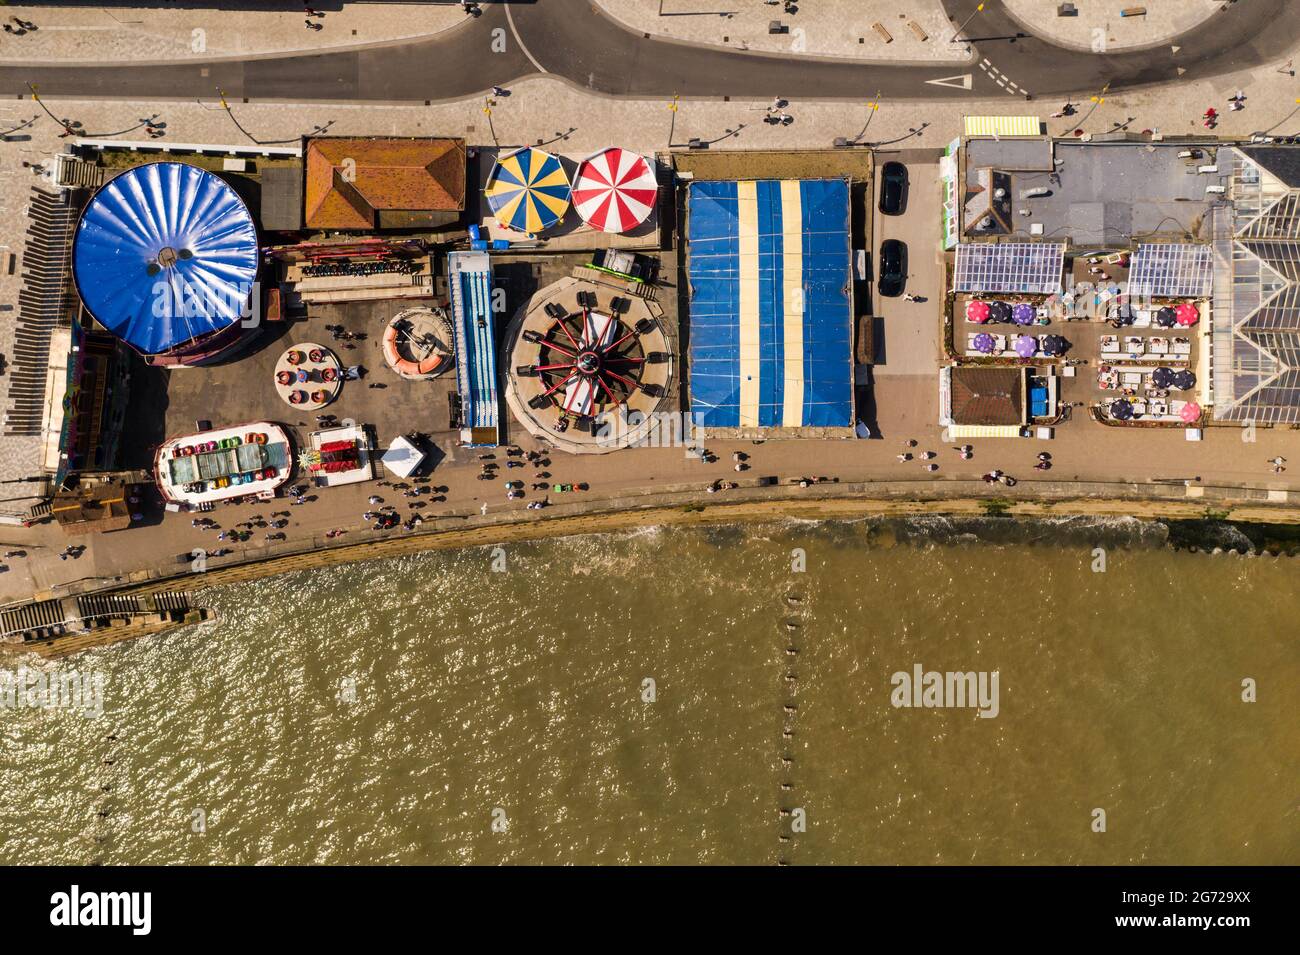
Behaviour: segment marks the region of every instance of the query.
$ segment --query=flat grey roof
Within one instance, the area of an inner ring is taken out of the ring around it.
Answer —
[[[967,139],[967,171],[981,167],[990,167],[1010,171],[1052,171],[1052,141],[1046,137],[1035,139]]]
[[[1057,140],[1055,144],[1056,171],[1011,171],[1014,212],[1012,216],[1013,238],[1030,238],[1033,223],[1042,226],[1040,240],[1067,241],[1079,247],[1123,246],[1143,240],[1210,241],[1207,213],[1216,197],[1205,193],[1206,186],[1226,184],[1227,174],[1197,173],[1198,166],[1215,165],[1215,146],[1134,142],[1084,143]],[[1177,153],[1191,148],[1202,150],[1199,159],[1180,159]],[[1051,190],[1049,196],[1024,198],[1023,191],[1040,188]],[[968,153],[966,167],[969,176],[975,168],[975,155]],[[997,146],[1027,145],[1037,141],[992,143]],[[990,143],[981,139],[966,145],[984,147]],[[1027,208],[1028,217],[1019,213]]]

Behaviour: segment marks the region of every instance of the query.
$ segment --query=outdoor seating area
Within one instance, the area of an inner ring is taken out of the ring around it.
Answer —
[[[1124,358],[1134,361],[1152,361],[1187,362],[1191,360],[1192,342],[1188,337],[1176,337],[1128,335],[1122,337],[1114,335],[1103,335],[1099,340],[1099,352],[1102,360],[1118,360]]]
[[[964,353],[968,356],[1019,359],[1049,359],[1063,357],[1072,347],[1072,342],[1059,335],[1035,335],[1026,334],[1010,335],[987,332],[967,333]]]
[[[1201,418],[1201,406],[1190,398],[1197,384],[1197,376],[1188,369],[1162,366],[1123,364],[1100,364],[1096,381],[1099,389],[1112,395],[1101,399],[1098,406],[1103,416],[1116,421],[1156,421],[1164,423],[1194,424]]]
[[[1098,386],[1101,390],[1122,391],[1129,395],[1141,393],[1163,398],[1171,390],[1188,391],[1194,388],[1197,380],[1194,373],[1186,369],[1174,369],[1162,366],[1138,366],[1101,364],[1098,373]]]
[[[964,313],[968,322],[975,324],[994,324],[1011,323],[1019,326],[1044,325],[1050,322],[1048,310],[1041,304],[1041,300],[1031,301],[1025,299],[1015,300],[990,300],[973,298],[966,302]]]
[[[1198,324],[1202,316],[1200,307],[1194,302],[1183,302],[1172,305],[1152,305],[1148,307],[1134,306],[1125,301],[1120,301],[1106,312],[1106,319],[1117,327],[1155,328],[1170,329],[1177,327],[1189,328]],[[1120,298],[1127,299],[1127,295]]]
[[[1099,407],[1103,416],[1119,422],[1140,421],[1146,420],[1161,423],[1177,423],[1194,426],[1202,416],[1201,406],[1196,402],[1177,399],[1155,398],[1120,398]]]

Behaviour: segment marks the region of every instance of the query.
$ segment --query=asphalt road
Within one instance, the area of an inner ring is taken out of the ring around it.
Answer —
[[[600,93],[619,96],[736,97],[859,100],[878,91],[892,99],[971,99],[1003,96],[1045,98],[1098,91],[1108,83],[1112,92],[1132,87],[1203,78],[1281,60],[1300,43],[1300,4],[1292,0],[1253,0],[1236,3],[1174,41],[1149,50],[1100,55],[1066,49],[1036,38],[976,40],[971,64],[885,65],[731,50],[644,37],[596,11],[586,0],[518,1],[486,7],[482,16],[436,37],[379,47],[320,53],[178,63],[0,67],[0,93],[23,94],[33,82],[43,95],[154,99],[212,97],[218,87],[234,98],[304,101],[436,101],[466,97],[543,71]],[[966,36],[1005,37],[1026,31],[996,3],[974,17]],[[962,23],[974,12],[979,0],[942,0],[954,23]],[[937,85],[928,81],[969,74],[970,84]]]

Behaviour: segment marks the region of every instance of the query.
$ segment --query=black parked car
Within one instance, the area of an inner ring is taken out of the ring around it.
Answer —
[[[906,209],[908,178],[905,166],[897,161],[886,162],[882,168],[879,207],[881,213],[888,215],[901,215]]]
[[[880,244],[878,290],[882,296],[895,297],[903,293],[907,272],[907,253],[905,244],[896,239],[889,239]]]

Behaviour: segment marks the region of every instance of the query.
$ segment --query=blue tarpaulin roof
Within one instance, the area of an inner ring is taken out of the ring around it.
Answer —
[[[1049,415],[1048,402],[1048,389],[1044,386],[1036,386],[1031,387],[1029,392],[1031,409],[1031,416],[1038,417],[1044,417]]]
[[[160,162],[134,167],[113,178],[92,197],[80,219],[73,247],[73,273],[82,301],[101,325],[146,355],[160,354],[237,322],[252,291],[258,263],[257,232],[250,212],[230,185],[208,171],[184,163]]]
[[[848,181],[839,179],[818,180],[706,181],[691,183],[688,201],[688,268],[690,291],[690,382],[692,406],[706,427],[747,427],[852,426],[852,328]]]

